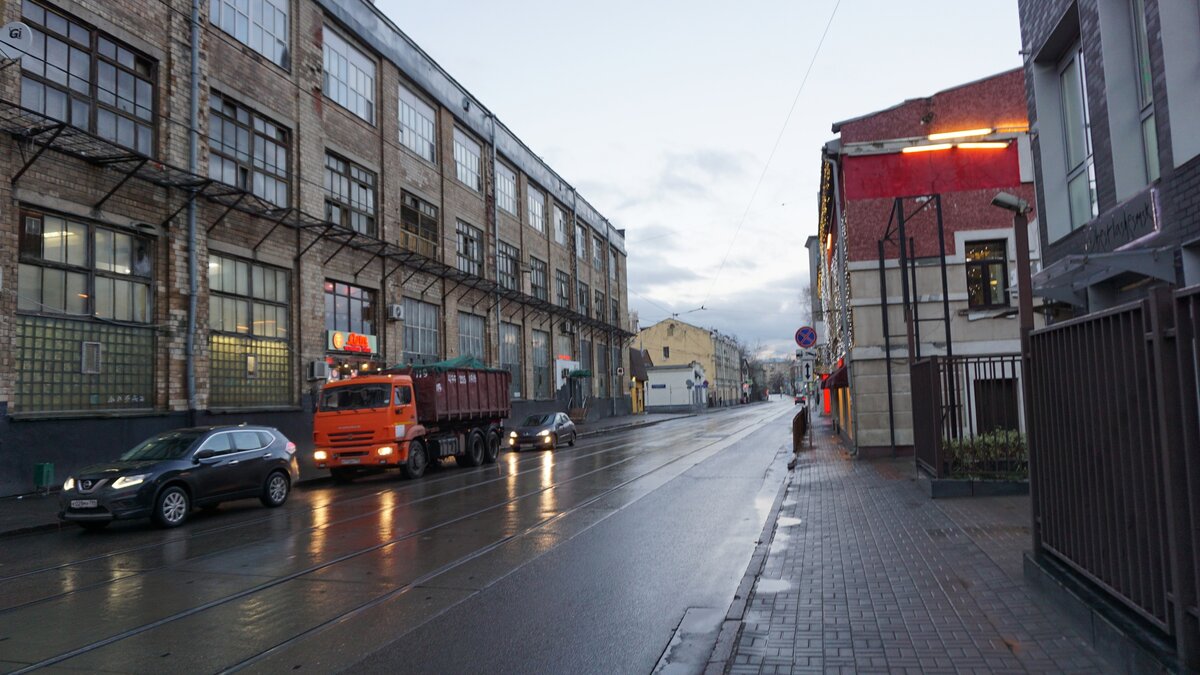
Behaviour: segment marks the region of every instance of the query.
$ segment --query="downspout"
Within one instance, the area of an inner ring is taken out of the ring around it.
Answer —
[[[187,209],[187,221],[188,275],[189,293],[187,317],[186,358],[186,380],[188,404],[188,426],[195,426],[197,409],[196,394],[195,337],[197,327],[198,281],[197,240],[197,209],[193,193]],[[200,0],[192,0],[191,25],[190,80],[188,164],[189,172],[195,175],[198,170],[198,137],[200,58]]]
[[[497,120],[494,114],[488,112],[487,115],[491,122],[490,144],[491,148],[492,201],[491,207],[494,241],[493,251],[495,275],[498,287],[499,285],[499,258],[500,228],[498,212],[498,193],[496,131]],[[502,366],[503,335],[502,330],[502,315],[499,290],[497,289],[495,296],[496,335],[497,339],[496,366]],[[524,390],[519,381],[517,385],[519,389]]]
[[[609,307],[598,308],[601,316],[609,316],[609,308],[612,302],[612,274],[611,263],[615,261],[611,255],[612,246],[611,241],[611,223],[605,218],[606,231],[605,236],[606,246],[603,259],[606,273],[605,284],[605,294]],[[611,316],[609,320],[608,340],[606,360],[609,372],[605,374],[608,379],[608,390],[610,402],[610,416],[615,416],[616,387],[620,385],[615,376],[616,365],[613,358],[613,346],[614,334],[611,327]]]
[[[838,244],[837,249],[838,269],[842,276],[838,281],[841,309],[839,319],[841,330],[847,377],[847,389],[853,391],[851,386],[853,369],[850,347],[849,320],[849,291],[847,282],[849,278],[845,224],[841,204],[838,179],[840,164],[835,160],[825,155],[822,160],[830,165],[833,196],[834,221],[838,229]],[[858,408],[854,403],[850,391],[846,394],[850,400],[853,445],[856,451],[858,446]]]
[[[568,300],[572,295],[576,296],[575,304],[576,310],[580,310],[578,294],[579,274],[579,255],[577,202],[578,198],[576,190],[570,186],[572,197],[571,240],[574,244],[570,253],[571,266],[572,272],[570,280],[576,282],[568,288]],[[583,327],[579,325],[575,342],[575,358],[578,362],[582,357],[582,333]],[[568,408],[573,407],[575,387],[572,378],[568,378],[568,387],[569,397]],[[550,340],[553,345],[553,332]]]

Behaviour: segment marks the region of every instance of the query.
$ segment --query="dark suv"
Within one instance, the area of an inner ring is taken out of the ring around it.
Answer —
[[[103,529],[113,520],[150,517],[159,527],[181,526],[195,506],[211,506],[224,501],[258,496],[265,506],[277,507],[285,502],[299,474],[295,445],[275,428],[243,425],[177,429],[147,439],[112,462],[93,465],[80,470],[66,480],[61,495],[60,519],[75,522],[86,529]]]

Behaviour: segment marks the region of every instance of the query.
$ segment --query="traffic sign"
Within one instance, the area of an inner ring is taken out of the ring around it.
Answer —
[[[795,340],[798,345],[803,348],[808,348],[814,346],[817,341],[817,334],[816,329],[811,326],[803,326],[796,331]]]

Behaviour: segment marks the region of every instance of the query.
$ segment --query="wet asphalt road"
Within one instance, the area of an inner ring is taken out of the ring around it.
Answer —
[[[0,670],[120,672],[326,672],[344,669],[379,672],[647,673],[652,670],[688,608],[728,608],[780,486],[790,447],[790,403],[773,402],[587,438],[556,452],[503,453],[495,466],[458,470],[452,460],[415,482],[384,474],[349,485],[300,485],[284,508],[268,511],[252,500],[224,504],[216,513],[197,512],[183,528],[163,532],[141,522],[116,524],[100,534],[66,530],[10,538],[0,553]]]

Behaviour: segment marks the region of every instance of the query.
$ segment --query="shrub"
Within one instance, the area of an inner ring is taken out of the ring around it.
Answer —
[[[955,478],[1013,480],[1028,479],[1028,451],[1025,436],[1016,430],[998,429],[972,437],[942,439],[942,458],[948,477]]]

